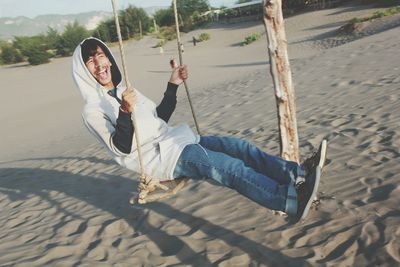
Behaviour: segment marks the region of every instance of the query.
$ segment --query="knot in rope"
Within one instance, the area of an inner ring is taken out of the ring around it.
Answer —
[[[149,176],[145,175],[141,175],[140,180],[139,189],[138,204],[142,204],[146,203],[146,198],[148,194],[158,189],[161,189],[168,192],[169,188],[161,183],[158,179],[154,179]]]

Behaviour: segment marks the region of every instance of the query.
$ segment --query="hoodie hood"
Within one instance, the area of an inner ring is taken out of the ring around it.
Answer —
[[[95,103],[100,101],[100,96],[104,93],[106,89],[93,77],[87,68],[83,60],[82,55],[82,45],[86,40],[90,39],[95,40],[102,49],[112,64],[110,70],[111,68],[112,81],[115,87],[121,87],[122,75],[118,67],[115,59],[110,50],[105,43],[98,39],[93,37],[91,37],[82,41],[76,48],[73,54],[73,62],[72,67],[73,77],[76,84],[83,98],[86,103]]]

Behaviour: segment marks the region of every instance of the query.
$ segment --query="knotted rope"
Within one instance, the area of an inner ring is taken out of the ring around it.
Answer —
[[[132,123],[135,130],[135,139],[140,170],[140,182],[138,188],[138,196],[131,198],[130,203],[133,204],[137,202],[140,204],[157,200],[168,197],[175,194],[184,187],[188,179],[184,178],[179,181],[168,181],[174,185],[172,185],[173,189],[169,190],[170,188],[161,183],[158,179],[155,179],[145,174],[144,166],[142,156],[141,147],[135,112],[133,109],[131,116]],[[129,81],[126,64],[120,27],[115,0],[112,0],[112,4],[114,17],[118,39],[122,65],[124,74],[124,79],[127,90],[135,90]],[[181,44],[178,18],[176,4],[176,0],[173,1],[174,8],[176,27],[179,58],[180,65],[183,65],[183,60],[181,48]],[[183,81],[193,117],[198,134],[200,135],[200,131],[195,114],[186,80]],[[150,193],[156,191],[158,188],[166,191],[159,194],[153,194],[149,196]]]
[[[145,174],[143,161],[142,156],[140,140],[137,124],[136,117],[134,109],[131,114],[131,118],[133,126],[135,130],[135,139],[140,170],[140,181],[137,200],[138,204],[143,204],[147,202],[146,199],[149,193],[159,188],[163,190],[167,190],[170,189],[166,186],[161,184],[159,180],[151,178]],[[124,79],[127,90],[135,90],[129,81],[124,52],[119,21],[115,0],[112,0],[112,4],[117,34],[118,35],[119,47],[121,58],[124,75]],[[130,200],[131,204],[134,204],[136,201],[135,197]]]

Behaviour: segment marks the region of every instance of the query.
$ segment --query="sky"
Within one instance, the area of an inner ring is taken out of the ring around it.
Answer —
[[[111,0],[0,0],[0,17],[9,17],[24,16],[32,18],[38,15],[51,14],[73,14],[91,11],[112,11]],[[163,6],[168,6],[173,2],[170,0],[116,0],[119,9],[125,8],[131,4],[138,7]],[[234,4],[237,0],[209,0],[210,5],[214,7],[227,6]]]

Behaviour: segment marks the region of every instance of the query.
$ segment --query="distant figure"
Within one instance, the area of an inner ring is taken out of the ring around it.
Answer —
[[[180,48],[182,53],[184,53],[184,47],[182,43],[180,43]]]
[[[192,37],[193,45],[196,46],[197,40],[195,37],[195,36]]]
[[[163,54],[164,52],[163,47],[161,45],[159,48],[160,52],[160,54]]]

